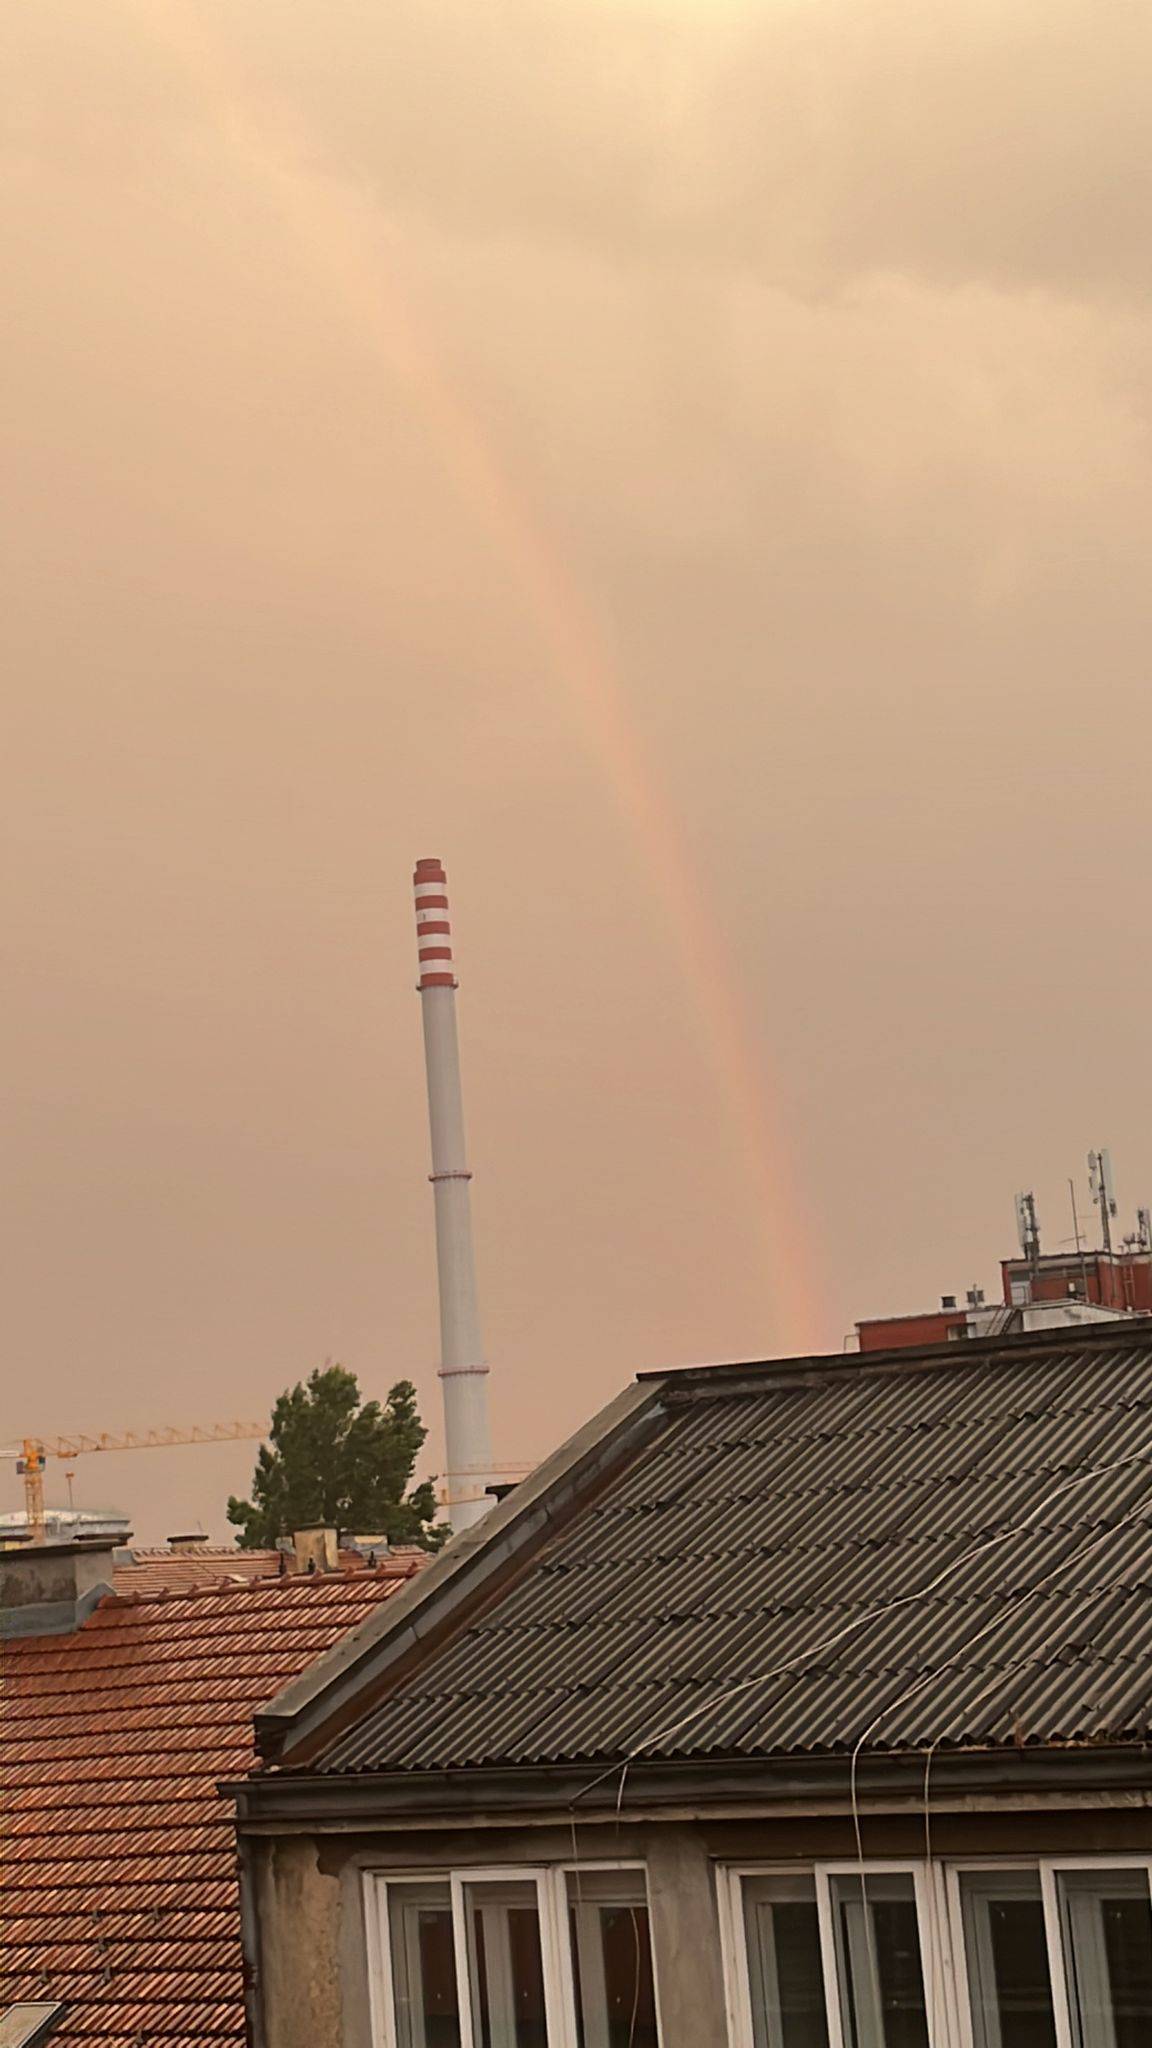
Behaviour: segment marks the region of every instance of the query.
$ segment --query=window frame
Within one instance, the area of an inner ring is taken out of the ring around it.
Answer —
[[[968,1941],[964,1923],[961,1878],[967,1873],[992,1877],[1015,1870],[1039,1877],[1057,2048],[1076,2048],[1059,1881],[1061,1875],[1137,1870],[1145,1874],[1152,1911],[1152,1853],[981,1856],[923,1859],[782,1859],[716,1864],[717,1894],[729,2048],[755,2048],[751,1974],[744,1919],[743,1882],[750,1878],[810,1879],[815,1887],[829,2048],[848,2048],[842,2016],[839,1962],[835,1937],[832,1881],[836,1876],[912,1875],[914,1885],[930,2048],[978,2048],[972,2009]]]
[[[640,1873],[648,1917],[658,2043],[663,2041],[655,1947],[651,1940],[651,1901],[647,1864],[640,1858],[614,1858],[529,1864],[489,1864],[364,1870],[362,1881],[369,1983],[370,2026],[373,2048],[399,2048],[390,1931],[390,1891],[417,1884],[447,1886],[452,1910],[454,1954],[461,2048],[477,2048],[472,2018],[465,1898],[467,1887],[485,1883],[533,1883],[536,1892],[549,2048],[579,2048],[572,1944],[569,1935],[568,1878],[619,1873]]]
[[[843,1876],[859,1880],[863,1870],[859,1859],[837,1859],[729,1865],[718,1867],[720,1922],[731,2048],[755,2048],[750,1967],[745,1936],[742,1887],[745,1880],[759,1878],[810,1879],[814,1882],[829,2048],[847,2048],[841,2001],[841,1982],[834,1921],[835,1910],[833,1880]],[[941,2020],[937,2018],[930,1922],[936,1918],[932,1908],[933,1875],[922,1859],[866,1859],[863,1868],[864,1883],[873,1876],[900,1876],[912,1879],[930,2048],[955,2048],[949,2036],[946,2006]]]
[[[956,1952],[961,1966],[958,1975],[959,2048],[977,2048],[968,1992],[968,1957],[962,1918],[960,1878],[965,1871],[994,1873],[998,1870],[1026,1870],[1039,1874],[1055,2026],[1056,2048],[1076,2048],[1058,1880],[1061,1873],[1086,1874],[1135,1869],[1145,1872],[1152,1911],[1152,1856],[1136,1854],[1088,1854],[1081,1856],[1064,1854],[1056,1856],[1018,1857],[995,1859],[969,1857],[948,1861],[945,1867]]]
[[[969,1954],[968,1931],[965,1923],[963,1879],[965,1875],[993,1879],[1015,1873],[1036,1879],[1042,1910],[1046,1952],[1057,2042],[1060,2038],[1058,2018],[1060,1991],[1053,1974],[1053,1957],[1041,1859],[1027,1860],[1013,1857],[990,1862],[973,1859],[959,1859],[946,1865],[942,1873],[945,1887],[945,1909],[951,1923],[953,1944],[957,1961],[955,2010],[958,2048],[978,2048],[972,1998],[972,1975],[981,1976],[992,1958],[985,1956],[974,1959]]]

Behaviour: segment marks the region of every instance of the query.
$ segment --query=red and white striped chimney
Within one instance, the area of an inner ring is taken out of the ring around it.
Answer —
[[[470,1172],[467,1166],[455,1003],[455,982],[446,873],[439,859],[418,860],[414,876],[421,1001],[429,1107],[441,1333],[441,1368],[446,1446],[448,1513],[454,1530],[465,1528],[480,1518],[492,1504],[486,1490],[492,1476],[486,1366],[479,1324],[470,1206]]]

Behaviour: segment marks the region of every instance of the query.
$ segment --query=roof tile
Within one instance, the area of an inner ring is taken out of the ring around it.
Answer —
[[[3,1828],[4,1941],[0,1961],[0,2005],[47,1991],[71,2006],[58,2040],[107,2048],[210,2048],[245,2038],[232,1807],[217,1794],[217,1782],[252,1768],[251,1715],[272,1693],[400,1587],[424,1561],[420,1553],[402,1553],[377,1568],[303,1577],[171,1574],[168,1564],[217,1563],[217,1556],[151,1560],[168,1590],[141,1584],[145,1564],[117,1569],[137,1591],[106,1597],[77,1633],[6,1641],[0,1648],[0,1822]],[[231,1564],[246,1555],[231,1550],[218,1556]]]

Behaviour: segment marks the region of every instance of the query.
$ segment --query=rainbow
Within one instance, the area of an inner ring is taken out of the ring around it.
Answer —
[[[807,1234],[742,986],[712,910],[694,873],[673,813],[646,761],[619,678],[585,602],[556,550],[545,540],[488,437],[441,367],[430,335],[417,324],[383,258],[379,222],[367,220],[351,196],[315,176],[302,161],[297,126],[275,124],[239,85],[200,14],[157,0],[126,0],[136,19],[152,37],[159,33],[172,56],[193,80],[237,163],[271,203],[309,261],[331,283],[393,380],[408,394],[458,495],[497,548],[533,622],[553,675],[563,684],[592,753],[609,783],[648,874],[695,1008],[725,1113],[753,1198],[757,1240],[764,1263],[769,1338],[777,1351],[811,1352],[822,1320],[810,1271]]]

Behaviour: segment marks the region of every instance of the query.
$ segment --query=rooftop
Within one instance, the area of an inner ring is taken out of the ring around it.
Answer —
[[[104,1598],[83,1626],[69,1635],[23,1637],[0,1645],[0,1828],[3,1834],[4,1929],[0,1965],[0,2008],[20,1999],[59,1998],[70,2006],[58,2040],[107,2048],[201,2048],[245,2039],[239,1911],[231,1807],[216,1794],[217,1782],[251,1767],[253,1710],[342,1634],[393,1595],[425,1561],[419,1552],[390,1557],[378,1566],[328,1574],[242,1579],[215,1571],[209,1584],[174,1586],[172,1569],[261,1559],[261,1553],[230,1552],[152,1560],[170,1589]],[[148,1574],[148,1562],[122,1569]]]
[[[140,1547],[116,1551],[115,1586],[118,1592],[176,1591],[226,1580],[242,1581],[280,1577],[291,1569],[288,1553],[275,1549],[242,1549],[235,1545],[212,1545],[206,1541],[203,1545]],[[379,1550],[368,1557],[362,1547],[340,1549],[341,1567],[346,1570],[366,1569],[378,1556],[395,1566],[414,1556],[422,1563],[425,1554],[407,1546],[390,1547],[381,1539]]]
[[[397,1606],[361,1631],[370,1700],[306,1768],[336,1774],[695,1759],[1141,1742],[1152,1733],[1152,1339],[1147,1325],[1111,1324],[916,1351],[670,1373],[647,1379],[616,1453],[559,1508],[532,1482],[492,1517],[470,1569],[489,1575],[431,1649],[408,1648],[386,1685],[389,1636],[404,1634],[404,1609],[434,1628],[436,1601],[468,1562],[453,1548]],[[344,1686],[358,1654],[355,1636],[328,1665]],[[325,1674],[324,1664],[288,1697],[292,1705]],[[517,1518],[530,1533],[513,1556]]]

